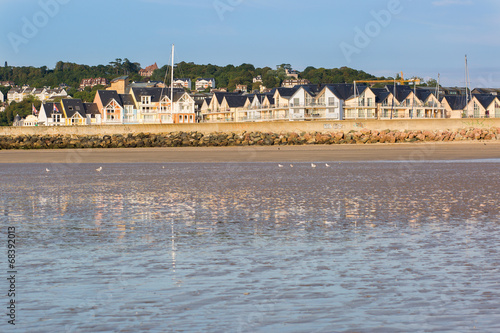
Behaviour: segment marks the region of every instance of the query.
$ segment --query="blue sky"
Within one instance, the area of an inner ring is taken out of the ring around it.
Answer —
[[[171,43],[176,44],[176,61],[221,65],[249,63],[259,67],[289,63],[295,68],[301,70],[308,66],[331,68],[347,66],[377,75],[392,76],[401,71],[407,76],[434,77],[441,73],[441,83],[445,85],[464,85],[464,55],[468,54],[470,75],[473,86],[500,87],[499,52],[500,0],[365,0],[351,1],[341,0],[119,0],[0,0],[0,64],[7,60],[10,65],[23,66],[29,65],[54,67],[58,60],[92,65],[108,63],[116,58],[127,58],[144,66],[157,62],[161,66],[169,62]]]

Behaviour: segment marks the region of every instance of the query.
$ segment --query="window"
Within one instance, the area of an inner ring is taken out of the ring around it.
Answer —
[[[500,106],[496,101],[495,104],[495,118],[500,118]]]
[[[294,98],[293,101],[293,106],[299,106],[300,104],[300,99],[298,98]]]
[[[335,104],[335,97],[329,97],[328,100],[328,105],[333,106],[335,106],[336,102]]]
[[[474,118],[479,118],[480,116],[480,110],[479,106],[475,101],[474,104]]]
[[[373,105],[373,99],[372,98],[368,98],[367,101],[367,106],[372,107]]]
[[[141,102],[142,104],[146,104],[146,105],[151,103],[151,97],[149,96],[141,96]]]

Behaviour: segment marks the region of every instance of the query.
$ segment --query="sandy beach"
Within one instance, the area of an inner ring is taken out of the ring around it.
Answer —
[[[480,142],[473,143],[441,143],[397,144],[351,145],[282,146],[248,147],[172,148],[131,148],[109,149],[72,149],[50,150],[0,150],[0,163],[130,163],[205,162],[266,162],[363,161],[411,160],[415,161],[436,160],[500,159],[500,143]]]

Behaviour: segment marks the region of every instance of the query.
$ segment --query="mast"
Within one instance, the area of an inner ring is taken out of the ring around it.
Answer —
[[[439,95],[440,79],[440,75],[438,72],[438,77],[436,89],[436,95],[437,101],[439,104]],[[442,109],[441,112],[443,112]]]
[[[411,116],[410,118],[413,119],[414,113],[415,104],[416,90],[416,81],[413,82],[414,86],[414,90],[412,103]]]
[[[171,106],[170,111],[171,115],[170,116],[171,120],[173,120],[173,90],[174,84],[173,86],[174,78],[174,44],[172,44],[172,49],[171,60],[172,58],[171,67],[171,85],[170,96]]]
[[[466,117],[469,117],[469,79],[468,62],[467,55],[465,55],[465,69],[466,87],[466,108],[467,106],[466,113]]]

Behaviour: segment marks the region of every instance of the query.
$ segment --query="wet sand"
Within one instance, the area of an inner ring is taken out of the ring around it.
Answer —
[[[478,142],[474,143],[377,144],[371,145],[304,146],[220,147],[198,148],[189,147],[183,148],[132,148],[110,149],[73,149],[51,150],[0,150],[0,163],[136,163],[145,162],[149,163],[182,162],[272,162],[353,161],[426,160],[457,160],[480,159],[500,159],[500,143],[490,143]]]

